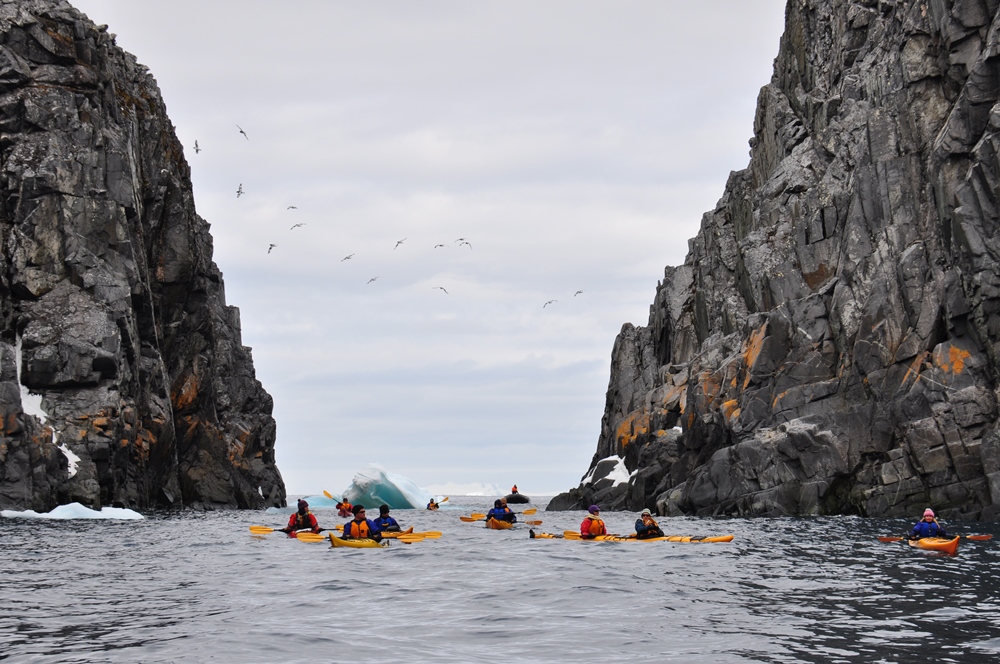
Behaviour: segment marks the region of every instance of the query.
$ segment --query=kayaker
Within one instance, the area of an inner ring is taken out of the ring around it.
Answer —
[[[342,539],[363,539],[367,538],[381,541],[382,538],[375,523],[366,518],[366,511],[363,505],[356,505],[352,507],[354,519],[345,524]]]
[[[582,538],[590,539],[599,536],[607,535],[605,524],[600,517],[600,508],[596,505],[591,505],[588,509],[588,513],[581,523],[580,530]]]
[[[287,526],[281,530],[286,533],[290,533],[302,530],[308,530],[314,533],[319,533],[320,531],[316,517],[310,512],[308,503],[303,499],[299,499],[297,503],[297,511],[291,515]]]
[[[505,503],[504,499],[497,499],[494,504],[494,508],[489,511],[486,516],[487,521],[491,518],[498,521],[506,521],[512,523],[517,523],[516,515]]]
[[[910,539],[917,539],[931,537],[947,538],[949,537],[942,526],[936,521],[935,514],[931,508],[926,508],[921,519],[914,527],[910,535]]]
[[[439,509],[439,506],[437,502],[432,498],[431,498],[426,508],[428,510],[434,511]]]
[[[639,519],[635,523],[636,539],[648,539],[658,537],[664,537],[664,533],[660,528],[655,520],[652,518],[651,511],[647,508],[642,511]]]
[[[337,503],[336,507],[338,508],[338,515],[342,517],[350,517],[353,513],[353,506],[345,498],[341,502]]]
[[[380,514],[378,519],[374,522],[379,532],[398,532],[402,530],[399,525],[393,517],[389,516],[390,509],[388,505],[384,504],[379,507]]]

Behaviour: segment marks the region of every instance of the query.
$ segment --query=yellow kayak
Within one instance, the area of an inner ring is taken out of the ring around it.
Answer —
[[[384,545],[372,539],[363,538],[355,539],[346,539],[336,536],[331,532],[329,536],[333,547],[366,548],[380,548]]]
[[[695,543],[719,543],[730,542],[734,539],[734,535],[729,534],[721,536],[678,536],[674,535],[661,538],[654,538],[672,542]]]
[[[513,527],[513,523],[505,521],[501,521],[491,518],[486,521],[486,528],[490,529],[503,530],[511,529]]]
[[[959,537],[957,536],[951,539],[941,538],[922,538],[915,540],[908,540],[910,546],[927,550],[939,551],[951,555],[955,555],[959,545]]]

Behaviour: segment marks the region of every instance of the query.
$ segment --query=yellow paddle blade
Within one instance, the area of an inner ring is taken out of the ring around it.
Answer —
[[[542,525],[542,520],[528,520],[523,522],[524,523],[533,526]]]
[[[299,541],[313,543],[325,541],[327,538],[321,534],[315,533],[303,532],[299,532],[296,537]]]
[[[578,531],[566,530],[563,534],[564,538],[569,539],[582,539],[582,535]]]
[[[470,516],[476,519],[485,519],[486,515],[485,513],[471,513]]]
[[[531,508],[525,510],[521,512],[521,514],[526,515],[531,515],[537,513],[537,508]]]
[[[425,538],[432,539],[436,539],[441,537],[443,533],[440,531],[424,531],[420,532],[414,532],[413,535],[420,535]]]
[[[270,533],[275,531],[275,529],[270,527],[254,525],[250,525],[249,529],[251,533],[260,534]]]
[[[459,516],[460,520],[464,522],[472,522],[481,521],[485,519],[485,515],[474,515],[470,516]]]
[[[329,491],[324,490],[323,493],[326,498],[333,500],[335,499],[333,495],[328,492]]]
[[[423,541],[425,538],[421,536],[414,534],[407,534],[393,539],[407,543]]]
[[[343,531],[344,527],[343,525],[337,524],[334,529],[338,531]]]
[[[442,503],[447,502],[449,499],[448,495],[439,502]]]

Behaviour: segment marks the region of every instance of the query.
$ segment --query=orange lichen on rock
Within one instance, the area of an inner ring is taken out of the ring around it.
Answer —
[[[620,448],[625,448],[639,436],[648,433],[650,424],[650,414],[644,410],[632,411],[628,416],[620,422],[616,430],[616,439]]]
[[[731,399],[723,403],[721,407],[721,412],[728,422],[730,420],[739,412],[738,399]]]
[[[949,345],[948,349],[947,360],[942,353],[936,351],[934,361],[936,365],[946,372],[956,375],[961,374],[964,369],[966,360],[972,356],[970,352],[952,345]]]
[[[744,389],[748,387],[751,379],[751,375],[750,371],[759,356],[762,349],[767,330],[767,321],[760,328],[751,333],[746,343],[743,353],[744,362],[747,369],[747,373],[743,385]]]
[[[194,401],[198,394],[198,382],[195,374],[189,373],[180,387],[174,390],[172,396],[172,402],[175,409],[182,409],[190,405]]]

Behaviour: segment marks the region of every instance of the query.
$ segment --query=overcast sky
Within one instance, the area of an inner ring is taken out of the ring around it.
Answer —
[[[74,5],[108,30],[155,75],[191,167],[198,213],[210,223],[229,304],[240,307],[244,344],[252,347],[257,376],[275,400],[278,464],[290,494],[342,491],[359,468],[373,461],[424,486],[517,483],[523,493],[553,493],[577,486],[596,450],[614,340],[625,321],[643,326],[664,266],[681,264],[703,213],[715,207],[730,171],[746,168],[757,94],[770,79],[783,25],[783,0],[416,2],[75,0]]]

